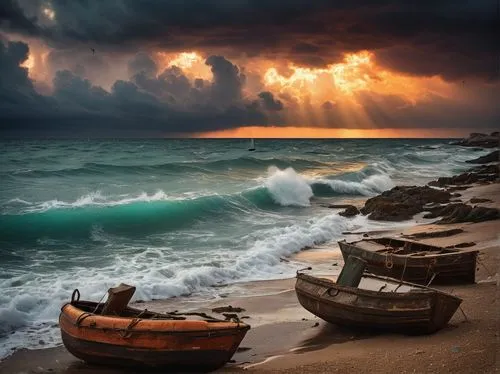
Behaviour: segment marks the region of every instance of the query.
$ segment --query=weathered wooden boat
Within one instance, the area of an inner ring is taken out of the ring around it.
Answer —
[[[475,283],[476,260],[478,254],[478,250],[461,250],[453,248],[446,248],[405,240],[389,238],[371,238],[348,243],[344,240],[338,243],[345,261],[351,255],[361,258],[367,262],[367,272],[425,285],[434,284]]]
[[[95,302],[79,300],[79,293],[76,289],[71,301],[62,307],[59,322],[63,343],[71,354],[89,363],[125,366],[144,366],[160,368],[168,370],[196,371],[210,371],[221,367],[231,359],[250,326],[238,321],[223,321],[204,314],[189,313],[181,315],[177,313],[163,314],[127,307],[121,308],[119,315],[101,315],[108,308],[109,304],[100,304]]]
[[[401,282],[390,278],[364,274],[361,279],[358,287],[340,285],[330,279],[316,277],[302,273],[298,273],[295,288],[299,302],[308,311],[328,322],[339,325],[387,330],[411,334],[427,334],[432,333],[444,327],[453,315],[461,303],[462,299],[443,292],[423,286],[406,282]]]

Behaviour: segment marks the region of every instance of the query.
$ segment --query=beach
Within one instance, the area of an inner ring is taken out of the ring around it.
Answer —
[[[212,312],[213,307],[231,305],[246,310],[238,315],[252,326],[232,361],[217,372],[296,373],[324,373],[339,372],[362,373],[366,372],[379,373],[399,372],[404,373],[494,373],[499,371],[500,315],[498,301],[500,246],[498,234],[500,227],[498,219],[475,223],[468,222],[435,225],[418,214],[411,225],[394,225],[396,229],[350,232],[343,235],[348,241],[378,235],[397,237],[455,229],[464,230],[456,235],[419,239],[420,242],[446,247],[462,243],[475,242],[473,249],[480,249],[475,284],[435,287],[462,298],[463,302],[446,328],[431,335],[415,336],[376,333],[357,329],[353,330],[329,324],[316,317],[301,307],[296,298],[294,288],[295,278],[241,282],[237,286],[221,284],[217,286],[219,291],[227,289],[227,293],[222,292],[223,297],[212,299],[201,297],[181,297],[135,303],[135,307],[161,312],[171,310]],[[62,347],[33,350],[21,349],[0,363],[0,373],[120,373],[118,369],[96,367],[85,364],[72,356]],[[311,264],[313,274],[333,277],[339,274],[343,261],[336,242],[327,242],[293,254],[282,261]],[[478,183],[460,191],[460,197],[455,197],[455,201],[469,202],[472,198],[489,200],[473,205],[500,209],[500,184],[493,182],[488,184]],[[358,199],[355,203],[360,206],[364,203]]]

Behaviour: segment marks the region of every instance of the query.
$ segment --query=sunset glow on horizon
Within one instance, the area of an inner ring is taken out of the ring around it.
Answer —
[[[195,134],[191,137],[198,138],[257,138],[288,138],[292,139],[297,138],[378,138],[460,138],[466,136],[467,132],[461,129],[344,129],[312,128],[288,126],[284,127],[274,126],[263,127],[253,126],[232,129],[200,133]]]

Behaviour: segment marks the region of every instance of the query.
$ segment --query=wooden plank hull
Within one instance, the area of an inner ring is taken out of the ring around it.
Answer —
[[[374,252],[361,248],[354,243],[349,243],[342,241],[338,243],[345,261],[351,255],[361,258],[367,262],[367,272],[410,282],[426,285],[432,280],[432,284],[450,284],[471,283],[475,283],[476,262],[478,251],[451,252],[444,254],[434,254],[422,256],[401,255],[395,254]]]
[[[160,367],[172,370],[213,370],[222,366],[230,360],[250,327],[246,324],[233,322],[188,320],[145,319],[125,317],[103,316],[87,313],[73,305],[67,303],[62,309],[59,320],[63,342],[70,353],[79,358],[90,363],[99,364],[108,364],[124,366],[141,366]]]
[[[337,285],[333,281],[298,273],[295,288],[299,303],[307,310],[328,322],[339,325],[396,331],[413,334],[426,334],[434,332],[444,327],[458,308],[462,300],[456,297],[429,288],[413,290],[405,293],[393,292],[381,292]]]

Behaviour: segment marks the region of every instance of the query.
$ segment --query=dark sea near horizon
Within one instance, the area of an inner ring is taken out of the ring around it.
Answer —
[[[453,175],[468,168],[467,160],[483,154],[472,149],[450,146],[450,139],[256,140],[256,152],[248,152],[248,141],[239,139],[211,140],[59,140],[1,141],[0,161],[0,358],[10,354],[13,348],[49,346],[61,343],[56,323],[60,307],[77,287],[86,299],[99,300],[110,286],[123,281],[137,286],[136,299],[150,300],[190,294],[201,297],[219,297],[220,290],[212,285],[292,277],[298,264],[279,260],[305,248],[341,239],[343,231],[387,226],[391,224],[370,222],[364,216],[346,219],[324,205],[344,201],[361,201],[399,184],[424,184],[437,177]]]

